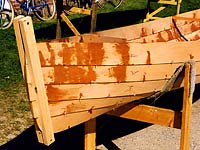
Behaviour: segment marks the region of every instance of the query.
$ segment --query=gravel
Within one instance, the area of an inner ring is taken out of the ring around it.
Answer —
[[[113,140],[113,142],[119,149],[124,150],[179,150],[180,148],[180,136],[181,130],[173,128],[165,127],[157,125],[153,125],[138,131],[119,138]],[[190,142],[190,149],[193,150],[200,150],[200,127],[199,129],[200,121],[199,117],[200,115],[200,99],[193,104],[192,111],[191,133]],[[97,147],[100,150],[109,150],[102,144]]]

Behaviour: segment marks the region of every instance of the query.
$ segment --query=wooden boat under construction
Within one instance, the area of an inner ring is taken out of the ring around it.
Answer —
[[[200,42],[198,41],[200,36],[200,10],[189,12],[172,17],[165,18],[145,23],[114,29],[73,37],[36,43],[31,20],[29,17],[16,17],[14,24],[16,36],[23,73],[27,83],[30,101],[39,141],[48,145],[54,141],[54,133],[62,131],[101,115],[128,103],[147,97],[154,96],[160,92],[164,92],[183,87],[182,79],[184,75],[180,69],[187,61],[194,61],[197,67],[193,67],[192,73],[196,78],[195,83],[200,83]]]

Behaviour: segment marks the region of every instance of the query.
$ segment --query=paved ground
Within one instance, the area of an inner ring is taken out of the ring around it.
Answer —
[[[117,139],[113,140],[113,142],[119,149],[124,150],[179,150],[180,138],[180,130],[172,128],[164,127],[157,125],[153,125],[133,133],[127,135]],[[194,103],[193,108],[192,116],[191,131],[191,142],[190,146],[191,150],[200,150],[200,118],[199,120],[200,112],[200,100],[198,100],[198,101]],[[104,145],[100,145],[98,148],[102,150],[107,150]]]

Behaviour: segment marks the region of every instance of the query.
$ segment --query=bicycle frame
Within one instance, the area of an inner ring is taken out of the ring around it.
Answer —
[[[29,13],[34,11],[38,8],[47,6],[47,3],[46,0],[44,4],[37,5],[35,6],[31,6],[32,2],[32,0],[25,0],[25,3],[21,2],[20,0],[16,0],[20,5],[20,7],[26,11],[28,16],[29,15],[31,14]]]
[[[5,8],[6,0],[0,0],[0,9],[1,7],[0,11],[3,11]]]

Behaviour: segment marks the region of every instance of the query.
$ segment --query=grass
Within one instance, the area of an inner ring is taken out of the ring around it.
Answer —
[[[17,49],[14,32],[13,28],[6,30],[0,30],[0,107],[0,145],[6,142],[22,132],[25,128],[33,124],[31,117],[26,90],[23,79],[21,71]],[[97,30],[102,30],[135,23],[140,23],[144,19],[145,15],[145,11],[147,4],[147,0],[130,0],[125,0],[119,9],[110,9],[109,6],[98,11],[99,15],[97,21]],[[55,38],[56,25],[56,21],[54,20],[48,23],[40,22],[34,22],[35,35],[37,41]],[[73,15],[69,17],[81,33],[89,32],[90,22],[90,17],[82,15]],[[185,12],[196,9],[200,8],[200,1],[194,0],[183,0],[181,7],[181,12]],[[167,16],[174,15],[176,11],[176,6],[169,6],[167,9],[158,14],[159,16],[163,17]],[[63,36],[69,36],[73,34],[66,25],[64,22],[62,25]],[[156,4],[156,3],[151,6],[153,10],[160,5]]]

